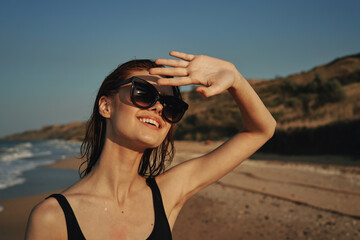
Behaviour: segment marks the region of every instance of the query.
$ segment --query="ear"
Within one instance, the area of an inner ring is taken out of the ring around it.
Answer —
[[[110,98],[106,97],[107,96],[102,96],[99,100],[99,111],[100,115],[104,117],[105,118],[110,118],[111,114],[111,103]]]

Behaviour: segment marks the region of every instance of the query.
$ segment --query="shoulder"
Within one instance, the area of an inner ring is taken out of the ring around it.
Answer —
[[[26,239],[59,239],[66,239],[67,237],[66,224],[64,214],[59,204],[55,198],[49,198],[41,202],[33,208],[30,214],[27,226],[26,235]]]

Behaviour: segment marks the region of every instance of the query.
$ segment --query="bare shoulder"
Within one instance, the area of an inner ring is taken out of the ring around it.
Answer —
[[[36,239],[66,239],[67,237],[66,224],[64,214],[61,208],[56,199],[52,198],[44,200],[34,207],[31,212],[28,220],[25,239],[31,240]]]

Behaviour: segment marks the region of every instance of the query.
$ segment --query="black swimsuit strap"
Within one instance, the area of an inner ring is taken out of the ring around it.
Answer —
[[[70,205],[65,197],[61,194],[52,194],[52,195],[46,198],[47,199],[53,197],[57,200],[63,211],[65,216],[67,228],[68,238],[68,240],[80,240],[80,239],[84,240],[85,238],[82,232],[74,213]]]
[[[155,180],[155,178],[147,178],[146,181],[147,185],[151,188],[153,197],[153,203],[154,207],[155,219],[154,227],[153,231],[149,237],[148,240],[156,239],[167,240],[171,240],[172,238],[171,231],[166,214],[163,204],[163,203],[160,191],[157,184]]]

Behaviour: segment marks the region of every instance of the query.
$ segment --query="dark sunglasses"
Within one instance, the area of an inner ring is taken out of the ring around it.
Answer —
[[[132,103],[139,108],[146,109],[150,108],[155,105],[158,100],[163,106],[162,116],[167,122],[171,123],[175,123],[181,120],[189,105],[176,96],[180,96],[179,88],[173,86],[174,96],[166,96],[160,95],[157,89],[153,85],[142,79],[137,77],[132,77],[115,85],[114,88],[116,88],[132,82],[130,95]]]

